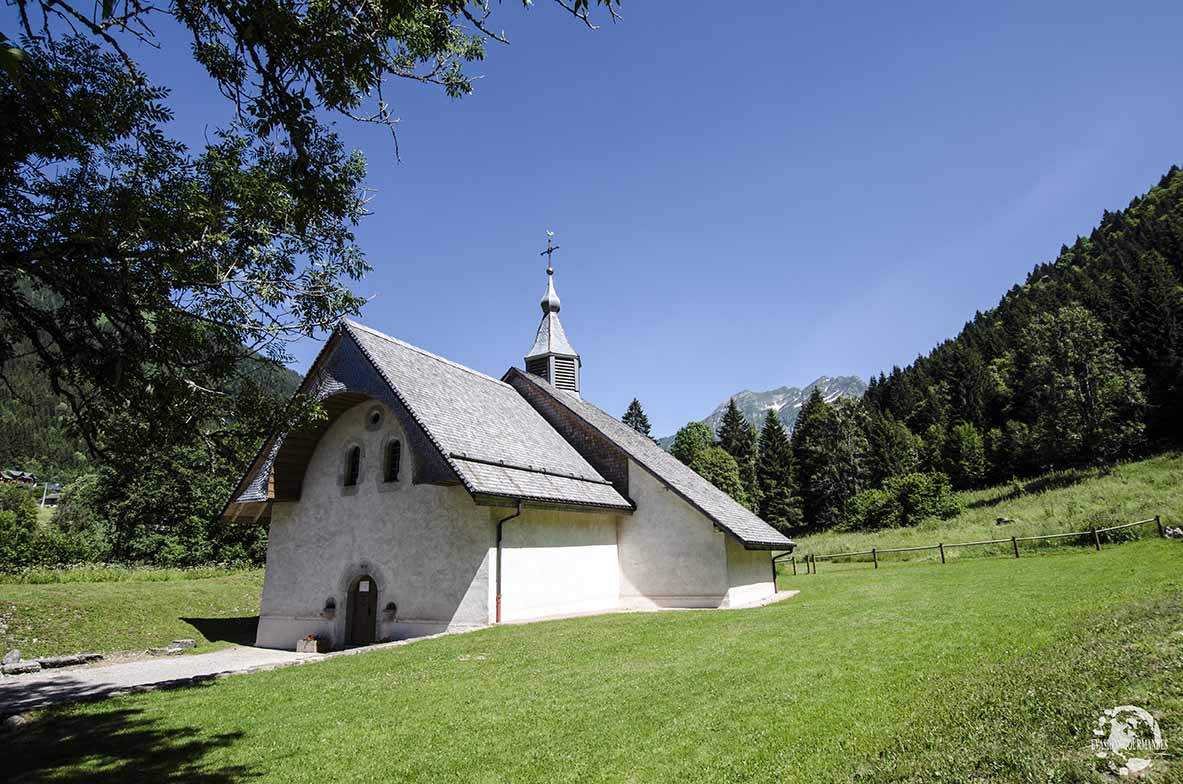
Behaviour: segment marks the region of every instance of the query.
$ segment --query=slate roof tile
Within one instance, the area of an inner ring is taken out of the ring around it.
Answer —
[[[632,504],[620,495],[512,386],[347,319],[343,324],[430,436],[472,494],[632,510]]]
[[[791,549],[795,543],[660,447],[651,439],[639,433],[616,418],[572,393],[560,389],[534,375],[515,369],[516,373],[535,385],[597,430],[655,476],[670,486],[694,506],[750,548]]]

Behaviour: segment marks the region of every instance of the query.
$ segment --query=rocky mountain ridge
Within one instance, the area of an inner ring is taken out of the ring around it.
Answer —
[[[736,404],[747,420],[758,429],[762,426],[768,410],[775,409],[786,428],[791,431],[802,406],[816,387],[828,403],[843,397],[861,397],[868,385],[858,376],[823,376],[802,388],[786,386],[761,392],[746,390],[741,391],[720,402],[709,416],[701,420],[716,432],[730,399],[734,399]],[[658,443],[668,449],[673,441],[673,435],[657,439]]]

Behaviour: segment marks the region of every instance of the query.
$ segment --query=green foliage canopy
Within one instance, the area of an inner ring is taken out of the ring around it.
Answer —
[[[671,449],[671,454],[686,465],[692,467],[699,455],[714,445],[714,437],[710,429],[705,423],[696,421],[687,424],[676,433]]]
[[[710,446],[696,455],[690,467],[706,480],[725,492],[739,503],[747,505],[748,500],[738,467],[733,457],[719,446]]]
[[[736,405],[734,399],[730,399],[718,429],[718,444],[735,460],[743,486],[747,505],[755,508],[759,501],[760,491],[756,475],[757,437],[756,431]]]
[[[759,516],[783,532],[788,532],[799,526],[802,521],[800,501],[794,493],[795,485],[792,447],[787,433],[776,411],[768,410],[759,437],[756,473],[759,491]]]

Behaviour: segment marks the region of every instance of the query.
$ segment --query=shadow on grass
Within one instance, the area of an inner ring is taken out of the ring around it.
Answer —
[[[193,727],[164,726],[135,709],[112,709],[82,714],[50,712],[29,726],[4,736],[4,780],[15,782],[50,781],[71,783],[112,784],[131,781],[154,782],[181,782],[185,784],[225,784],[257,777],[257,773],[242,765],[211,767],[206,759],[211,752],[232,746],[242,740],[243,732],[208,735]]]
[[[1039,477],[1020,483],[1007,492],[987,498],[977,500],[967,504],[967,509],[976,509],[987,508],[1025,496],[1069,487],[1098,476],[1097,469],[1071,469]],[[1099,475],[1103,476],[1108,473],[1108,469],[1102,469]]]
[[[253,646],[255,642],[259,616],[244,617],[196,618],[180,618],[180,620],[192,626],[207,640],[211,642],[229,642],[241,645]]]

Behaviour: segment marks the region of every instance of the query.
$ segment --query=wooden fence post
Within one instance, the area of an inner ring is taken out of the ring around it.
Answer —
[[[872,553],[875,570],[878,568],[877,553],[876,548],[872,548]]]
[[[1019,551],[1018,549],[1017,538],[1013,535],[1011,540],[1014,552],[1014,557],[1019,559]]]
[[[817,564],[816,554],[811,555],[811,560],[813,568],[813,574],[816,575],[817,571],[816,562]]]
[[[793,573],[794,576],[798,575],[797,574],[797,569],[795,560],[795,556],[791,556],[791,561]]]
[[[1158,528],[1159,534],[1161,538],[1165,538],[1165,533],[1163,525],[1161,521],[1161,516],[1156,514],[1155,521]]]
[[[943,543],[939,543],[938,546],[940,553],[941,563],[944,564],[946,563],[945,556],[945,552],[943,547]]]
[[[1098,552],[1101,550],[1101,543],[1099,535],[1095,527],[1091,527],[1090,530],[1092,533],[1095,543],[1095,547]]]

